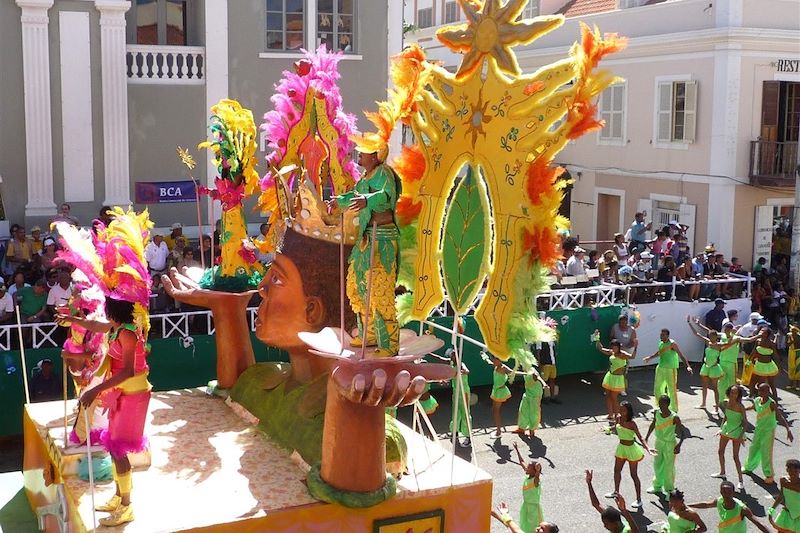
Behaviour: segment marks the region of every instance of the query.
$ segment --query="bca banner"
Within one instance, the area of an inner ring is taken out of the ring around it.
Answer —
[[[196,202],[195,182],[189,180],[183,181],[157,182],[136,182],[135,187],[136,204],[148,204],[169,203]]]

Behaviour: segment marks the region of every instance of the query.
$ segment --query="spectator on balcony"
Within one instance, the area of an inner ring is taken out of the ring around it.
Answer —
[[[711,310],[707,312],[704,318],[704,323],[706,327],[719,333],[722,332],[723,321],[728,317],[724,309],[725,302],[722,298],[717,298],[714,303],[716,305]]]
[[[192,247],[188,247],[183,250],[183,259],[182,266],[189,268],[200,268],[201,264],[195,257],[195,251]]]
[[[62,388],[61,379],[53,372],[53,362],[49,359],[44,359],[39,361],[32,371],[32,377],[29,385],[31,401],[36,402],[57,400],[62,397]]]
[[[763,257],[759,257],[753,269],[754,276],[755,275],[759,274],[767,269],[766,268],[767,259]]]
[[[151,276],[156,277],[166,272],[167,266],[167,261],[169,254],[169,250],[163,239],[163,235],[155,234],[152,241],[146,246],[144,252],[145,256]]]
[[[54,316],[58,307],[67,306],[72,295],[73,290],[70,273],[66,269],[62,269],[57,272],[57,283],[48,291],[47,300],[47,305],[49,313]]]
[[[31,241],[27,238],[24,226],[17,226],[7,247],[6,256],[7,268],[13,272],[20,269],[25,270],[29,270],[33,256],[33,250]]]
[[[35,282],[33,287],[28,286],[18,290],[16,295],[20,308],[21,317],[22,321],[27,323],[42,322],[49,320],[49,314],[47,308],[48,289],[45,279],[40,279]]]
[[[32,252],[35,255],[40,255],[43,248],[43,243],[41,233],[43,232],[39,226],[34,226],[31,230],[31,236],[30,240],[31,244]]]
[[[180,271],[181,267],[184,266],[184,252],[186,248],[186,238],[180,234],[175,240],[174,244],[169,253],[167,264],[167,268],[171,268],[174,267]],[[167,239],[165,238],[165,244]]]
[[[620,233],[614,233],[614,243],[612,246],[612,250],[620,266],[621,266],[627,263],[627,259],[629,254],[629,250],[624,241],[624,236]]]
[[[647,242],[646,232],[651,230],[652,226],[652,222],[644,223],[645,214],[641,212],[637,212],[633,221],[630,227],[630,242],[628,250],[632,253],[644,251],[647,247]]]
[[[51,220],[51,224],[54,222],[65,222],[74,226],[78,226],[79,222],[77,218],[71,214],[71,208],[70,204],[66,203],[62,203],[59,209],[59,213]]]
[[[57,259],[55,239],[47,238],[43,242],[43,248],[39,260],[41,271],[46,272],[52,268]]]
[[[598,269],[598,260],[599,252],[596,250],[591,250],[588,254],[588,259],[586,263],[586,269]]]
[[[676,277],[680,284],[676,289],[676,298],[688,301],[696,301],[699,299],[700,285],[696,283],[691,283],[694,279],[692,258],[686,257],[682,263],[676,269]]]
[[[13,298],[15,297],[17,292],[21,289],[25,287],[31,287],[26,281],[24,272],[19,271],[14,274],[13,281],[8,290],[8,294]]]
[[[180,222],[172,223],[171,229],[171,233],[165,237],[164,236],[164,241],[170,251],[174,249],[178,238],[182,237],[182,225]]]
[[[665,256],[664,265],[658,269],[656,281],[662,283],[671,283],[676,274],[676,269],[674,261],[671,256]],[[668,300],[672,298],[672,286],[664,286],[665,298]]]
[[[656,238],[651,243],[651,247],[654,258],[653,264],[658,267],[661,261],[661,259],[671,247],[673,243],[665,230],[656,230]]]
[[[200,249],[200,254],[202,255],[204,263],[206,268],[212,267],[214,263],[212,253],[212,237],[208,235],[204,235],[201,240]]]
[[[0,325],[6,325],[15,322],[15,311],[14,300],[11,295],[9,295],[4,282],[0,281]]]
[[[585,268],[584,264],[585,250],[579,246],[574,249],[574,253],[568,260],[566,264],[566,275],[571,276],[580,276],[585,275]]]

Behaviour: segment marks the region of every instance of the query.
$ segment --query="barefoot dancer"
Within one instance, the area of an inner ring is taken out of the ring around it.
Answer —
[[[777,403],[770,395],[770,386],[766,383],[761,383],[758,387],[759,396],[754,399],[752,407],[746,408],[756,410],[756,424],[744,469],[745,473],[752,473],[760,465],[767,484],[774,484],[772,459],[775,437],[775,431],[779,421],[786,428],[788,441],[793,442],[793,435],[785,418],[777,407]]]
[[[787,476],[780,478],[780,494],[774,501],[768,512],[770,522],[776,529],[779,533],[795,533],[800,531],[800,460],[794,459],[790,459],[786,463]],[[784,509],[774,518],[775,512],[779,505],[783,505]]]
[[[599,330],[595,330],[593,337],[596,339],[596,346],[597,350],[609,357],[609,369],[605,375],[602,384],[603,389],[605,389],[606,403],[608,415],[609,425],[613,425],[614,418],[619,409],[618,396],[620,393],[625,391],[625,370],[629,360],[635,359],[637,346],[635,346],[632,354],[621,349],[621,343],[617,340],[612,340],[609,349],[604,348],[599,339]]]
[[[490,356],[493,367],[493,385],[490,397],[493,403],[492,411],[496,429],[495,436],[498,437],[502,434],[502,421],[501,412],[502,404],[511,398],[511,393],[507,385],[509,378],[513,371],[506,366],[496,357]]]
[[[625,463],[628,463],[636,494],[636,501],[630,506],[636,510],[641,507],[641,485],[638,473],[638,464],[644,457],[644,448],[653,453],[648,447],[639,444],[645,442],[642,438],[637,425],[633,419],[633,410],[630,402],[624,401],[620,404],[617,416],[617,434],[620,440],[615,453],[614,476],[614,491],[605,497],[612,498],[619,494],[619,489],[621,481],[621,473]]]
[[[645,437],[645,446],[651,434],[655,430],[656,443],[655,447],[656,455],[654,459],[654,476],[651,487],[646,490],[650,494],[662,493],[665,497],[675,489],[675,456],[680,453],[680,449],[684,438],[684,430],[680,419],[677,414],[669,409],[670,400],[667,395],[662,395],[659,401],[659,410],[657,411]]]
[[[747,533],[747,526],[745,519],[749,520],[762,532],[769,533],[769,530],[755,517],[750,509],[742,502],[738,499],[734,497],[734,484],[728,481],[723,481],[720,486],[720,497],[706,502],[701,502],[689,504],[689,507],[700,509],[716,508],[720,518],[717,529],[718,533]]]
[[[743,388],[737,385],[733,385],[726,391],[727,399],[722,403],[724,421],[719,436],[718,456],[720,465],[720,473],[711,476],[726,479],[725,458],[725,452],[728,442],[732,442],[732,453],[738,477],[737,490],[743,490],[743,478],[739,454],[741,446],[745,438],[744,428],[747,423],[746,411],[741,401]]]

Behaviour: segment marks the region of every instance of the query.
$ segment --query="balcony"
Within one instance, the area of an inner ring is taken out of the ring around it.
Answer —
[[[126,57],[128,84],[191,85],[201,85],[205,83],[204,57],[205,47],[191,46],[168,46],[136,45],[128,44]]]
[[[749,176],[753,185],[785,187],[795,187],[795,169],[798,163],[797,158],[798,142],[755,141],[751,141]]]

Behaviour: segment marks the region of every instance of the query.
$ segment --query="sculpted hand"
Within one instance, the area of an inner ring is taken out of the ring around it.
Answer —
[[[182,267],[180,273],[176,268],[171,267],[168,275],[162,275],[161,279],[165,290],[169,296],[178,301],[192,305],[205,307],[213,309],[217,303],[223,300],[237,299],[250,300],[256,291],[247,291],[240,293],[231,293],[201,288],[197,282],[188,275],[186,267]]]

